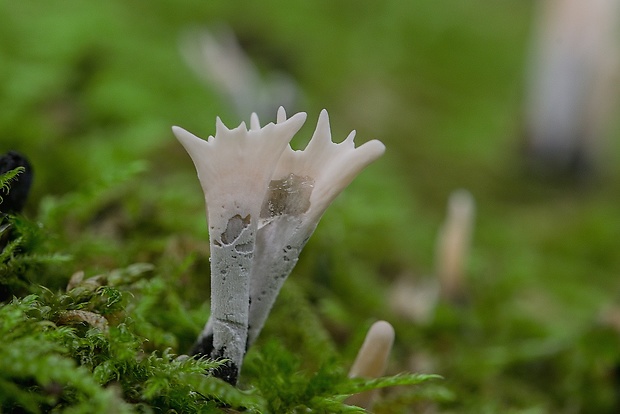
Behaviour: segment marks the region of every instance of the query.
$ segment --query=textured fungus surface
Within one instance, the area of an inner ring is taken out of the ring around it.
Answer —
[[[301,113],[287,119],[284,109],[280,108],[277,115],[277,123],[261,127],[257,116],[252,114],[249,130],[244,123],[231,131],[217,119],[215,136],[205,141],[178,127],[172,128],[194,161],[206,199],[211,243],[211,315],[194,348],[198,352],[209,353],[211,357],[231,359],[230,370],[240,369],[247,348],[257,337],[285,280],[297,263],[300,252],[313,232],[326,208],[363,168],[380,156],[384,150],[383,144],[375,140],[355,148],[353,132],[340,144],[332,142],[327,111],[321,111],[315,133],[304,151],[295,151],[287,144],[305,121],[305,114]],[[215,374],[234,384],[238,373]]]
[[[268,219],[282,215],[298,215],[306,212],[310,207],[310,198],[314,185],[314,181],[311,177],[305,176],[299,176],[292,173],[285,178],[280,180],[271,180],[268,189],[267,195],[261,209],[261,219]]]
[[[221,235],[221,240],[223,244],[227,245],[231,244],[238,239],[240,235],[243,230],[250,226],[251,219],[251,215],[248,214],[246,217],[242,217],[238,214],[228,220],[227,226],[225,231]]]

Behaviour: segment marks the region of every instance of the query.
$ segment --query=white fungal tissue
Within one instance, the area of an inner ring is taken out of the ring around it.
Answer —
[[[288,144],[305,120],[307,114],[299,113],[287,119],[284,108],[279,108],[276,122],[261,127],[257,115],[252,113],[249,131],[244,123],[232,130],[226,128],[218,118],[215,137],[210,137],[205,141],[178,127],[173,127],[173,132],[193,159],[205,196],[210,235],[211,257],[211,316],[195,347],[195,352],[217,358],[228,358],[230,362],[218,376],[234,384],[246,350],[257,337],[284,282],[297,262],[299,254],[316,227],[326,208],[363,168],[383,154],[385,145],[375,139],[355,149],[353,132],[341,143],[332,142],[327,111],[321,111],[315,133],[304,151],[294,151]]]
[[[370,328],[351,368],[348,377],[375,378],[381,377],[385,372],[394,341],[395,335],[394,329],[390,323],[386,321],[376,321]],[[371,390],[353,395],[346,400],[345,403],[358,406],[366,409],[370,409],[377,390]]]

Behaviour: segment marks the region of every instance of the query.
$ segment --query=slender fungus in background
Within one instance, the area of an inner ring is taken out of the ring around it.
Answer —
[[[471,236],[475,212],[475,203],[471,194],[465,190],[457,190],[451,194],[448,203],[448,210],[446,219],[438,235],[436,255],[436,270],[438,279],[440,283],[442,297],[451,301],[458,301],[464,297],[464,269],[471,242]]]
[[[285,73],[272,71],[265,73],[258,68],[240,45],[232,28],[224,25],[212,28],[196,28],[187,31],[181,40],[181,52],[189,66],[204,83],[218,91],[220,95],[231,103],[236,113],[243,116],[253,110],[260,116],[270,115],[281,105],[291,108],[298,99],[300,94],[298,86],[291,76]]]
[[[394,340],[395,335],[393,327],[389,322],[383,321],[377,321],[371,326],[359,351],[352,367],[349,373],[349,377],[354,378],[358,377],[365,378],[377,378],[384,375]],[[375,394],[374,390],[350,396],[345,402],[350,405],[355,405],[367,409],[371,407]]]
[[[262,203],[278,159],[293,136],[301,127],[306,117],[305,113],[299,113],[288,119],[283,115],[277,124],[270,123],[259,129],[257,116],[253,113],[251,127],[247,129],[244,123],[232,130],[225,127],[218,117],[216,124],[216,134],[205,141],[178,127],[173,127],[173,131],[194,162],[206,201],[210,237],[211,269],[211,318],[197,345],[196,354],[203,355],[208,350],[210,358],[230,360],[216,375],[232,384],[236,383],[246,349],[248,323],[250,276],[255,247],[256,235]],[[208,341],[213,349],[201,349],[200,345],[205,339],[209,335]]]
[[[531,166],[535,171],[545,173],[568,173],[587,174],[597,169],[605,148],[604,137],[611,123],[617,106],[618,80],[620,73],[618,38],[620,23],[620,0],[544,0],[536,3],[539,11],[529,59],[525,121],[528,156]]]

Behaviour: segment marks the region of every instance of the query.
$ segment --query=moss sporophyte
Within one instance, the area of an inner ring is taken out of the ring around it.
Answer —
[[[249,130],[243,122],[237,128],[229,129],[217,118],[216,134],[204,140],[178,127],[173,127],[173,132],[189,154],[196,168],[205,198],[210,237],[211,259],[211,314],[191,353],[197,355],[229,360],[228,364],[213,374],[235,385],[247,349],[257,338],[284,282],[296,264],[300,253],[326,209],[338,195],[364,168],[383,154],[385,147],[380,141],[372,140],[355,149],[354,131],[341,143],[332,142],[327,110],[321,111],[313,137],[303,151],[294,151],[288,144],[305,122],[306,113],[299,113],[288,118],[282,106],[277,112],[277,122],[261,127],[257,114],[252,114]]]

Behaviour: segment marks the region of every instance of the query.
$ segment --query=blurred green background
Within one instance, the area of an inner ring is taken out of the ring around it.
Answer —
[[[154,263],[170,292],[194,315],[192,321],[176,322],[168,299],[162,298],[161,314],[153,316],[155,323],[174,334],[175,352],[184,353],[208,316],[208,238],[202,195],[192,163],[169,129],[177,124],[205,138],[214,133],[216,115],[232,128],[251,114],[239,114],[217,87],[204,84],[182,59],[181,41],[190,30],[228,26],[261,73],[284,72],[296,82],[300,96],[287,112],[306,111],[309,118],[294,144],[299,148],[306,144],[322,107],[329,111],[335,141],[342,140],[351,129],[356,129],[358,144],[376,138],[386,143],[386,155],[366,170],[329,208],[286,286],[261,339],[278,338],[288,349],[311,361],[319,357],[287,318],[295,307],[311,307],[324,334],[331,339],[347,365],[352,360],[368,325],[379,317],[394,323],[397,338],[388,373],[421,370],[442,375],[451,396],[417,406],[417,412],[614,412],[618,411],[620,343],[609,309],[620,306],[620,214],[618,126],[614,125],[602,172],[588,180],[542,178],[528,172],[522,158],[525,67],[535,8],[535,1],[429,0],[262,2],[184,1],[0,1],[0,151],[16,150],[28,155],[35,169],[35,184],[24,216],[43,223],[56,249],[74,256],[71,266],[90,275],[139,262]],[[448,195],[461,187],[472,192],[477,208],[472,247],[466,265],[467,304],[438,303],[433,320],[417,324],[397,314],[390,305],[390,286],[402,277],[415,281],[433,280],[435,239],[445,215]],[[387,390],[377,405],[377,412],[406,412],[413,404],[402,390]],[[63,286],[71,274],[60,274],[37,281],[53,287]],[[260,116],[263,123],[275,120],[275,113]]]

